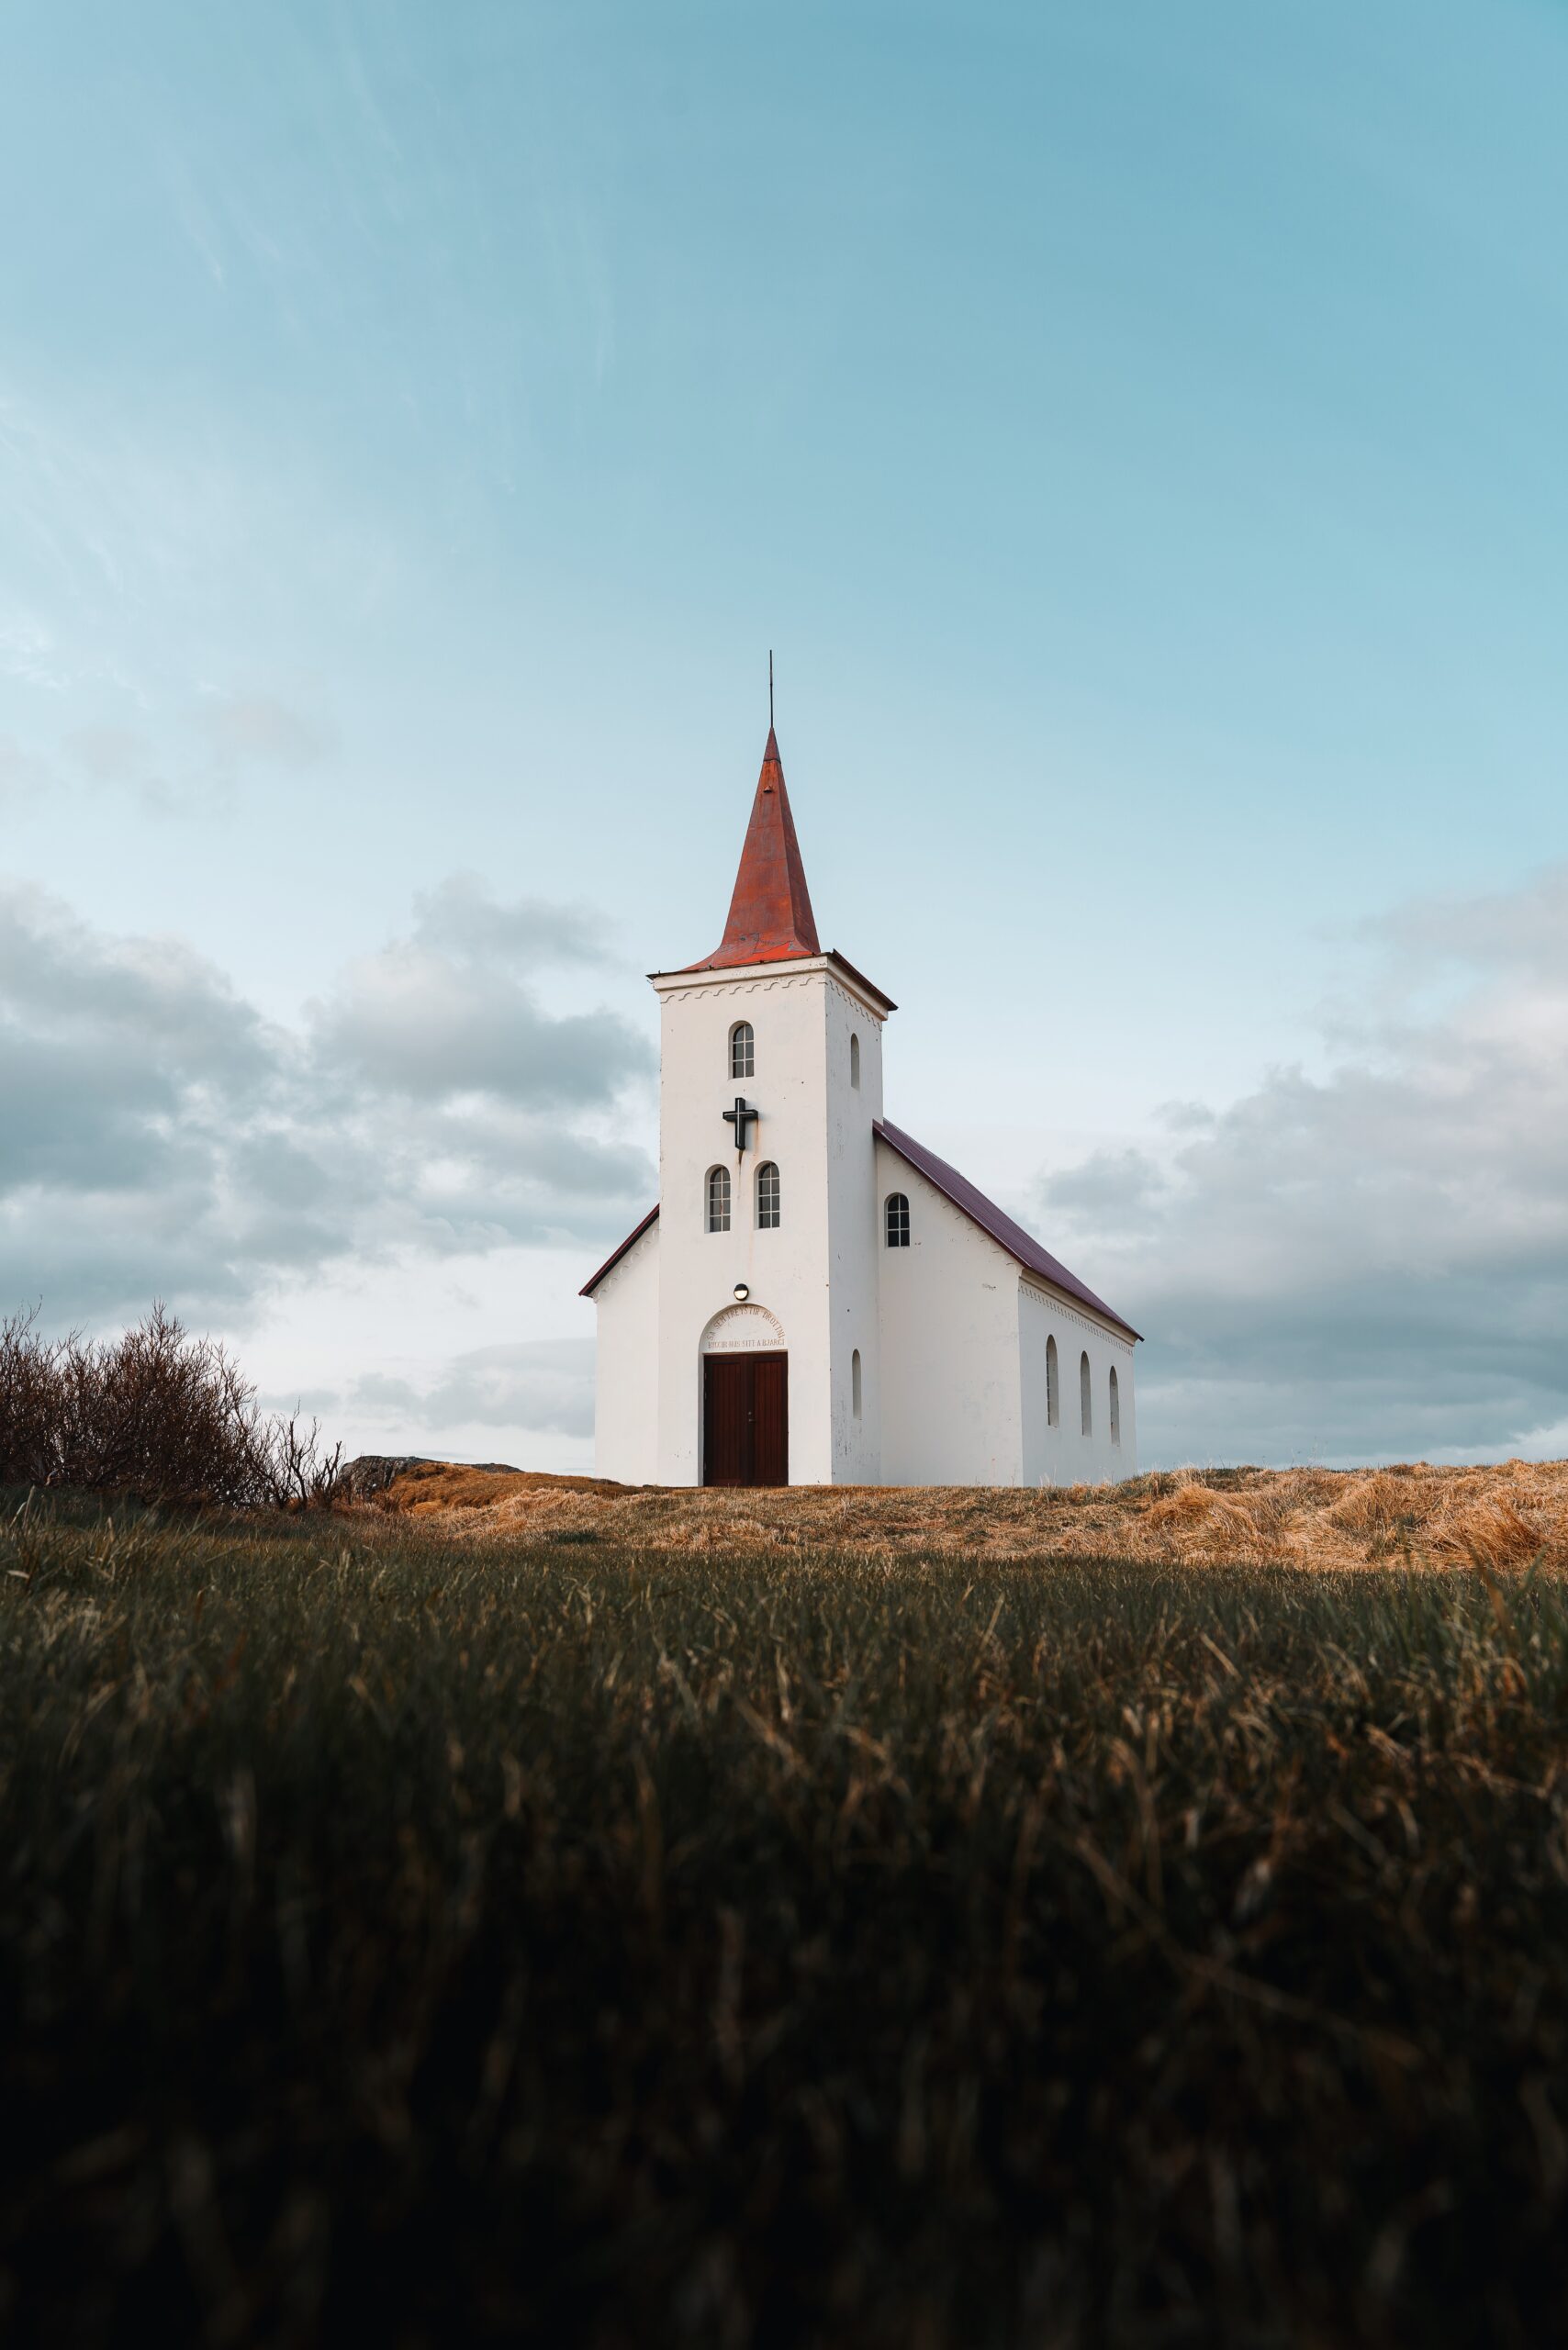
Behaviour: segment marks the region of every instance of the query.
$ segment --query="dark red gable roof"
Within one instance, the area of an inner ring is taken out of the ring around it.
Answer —
[[[775,733],[770,726],[722,941],[711,955],[687,968],[720,968],[820,954],[820,947]]]
[[[888,1121],[876,1121],[873,1133],[921,1173],[1022,1265],[1105,1317],[1136,1341],[1142,1337],[1022,1227],[949,1165]],[[656,1203],[583,1286],[578,1294],[589,1298],[600,1282],[660,1216]]]
[[[848,976],[850,979],[879,1002],[890,1013],[898,1010],[896,1002],[865,976],[836,949],[828,950],[826,959]]]
[[[659,1207],[656,1203],[649,1213],[614,1250],[579,1292],[579,1296],[589,1297],[602,1280],[628,1252],[659,1217]]]
[[[876,1121],[873,1132],[923,1175],[1023,1266],[1095,1311],[1137,1341],[1140,1335],[1055,1258],[1037,1240],[941,1158],[889,1122]]]

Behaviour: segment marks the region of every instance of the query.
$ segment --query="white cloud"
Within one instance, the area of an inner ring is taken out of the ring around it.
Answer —
[[[655,1177],[643,1151],[598,1131],[622,1089],[645,1077],[651,1056],[637,1032],[604,1011],[553,1017],[535,1003],[510,967],[584,952],[583,916],[539,908],[532,950],[528,910],[498,905],[465,883],[476,923],[461,951],[426,940],[389,950],[391,979],[373,957],[371,981],[351,971],[332,1001],[338,1009],[292,1031],[265,1023],[219,971],[177,941],[104,934],[35,889],[0,890],[0,1299],[41,1300],[50,1321],[100,1321],[140,1311],[157,1295],[191,1318],[242,1315],[263,1299],[333,1264],[458,1255],[559,1240],[596,1248],[641,1211]]]
[[[394,1426],[423,1432],[421,1441],[431,1443],[457,1429],[498,1427],[517,1433],[588,1437],[592,1432],[594,1341],[585,1337],[533,1340],[474,1348],[449,1360],[437,1377],[421,1387],[406,1379],[371,1372],[359,1379],[342,1404],[354,1415],[384,1416]]]
[[[48,763],[29,753],[11,735],[0,734],[0,807],[13,801],[19,802],[25,795],[40,791],[50,787],[54,778]]]
[[[197,723],[219,766],[226,770],[237,766],[269,764],[298,768],[315,763],[333,747],[333,732],[324,722],[271,694],[252,692],[216,694],[203,702],[197,713]]]
[[[131,790],[149,812],[166,817],[208,816],[229,812],[238,786],[249,776],[270,767],[301,768],[321,759],[334,747],[334,733],[326,722],[269,693],[212,693],[179,711],[161,750],[140,728],[97,721],[72,729],[59,745],[67,773],[98,788]]]
[[[605,1010],[553,1013],[534,990],[547,972],[591,970],[604,951],[589,913],[532,901],[503,903],[461,875],[423,894],[402,937],[349,967],[297,1028],[268,1024],[219,970],[176,940],[104,934],[36,890],[0,891],[0,1300],[42,1300],[50,1321],[109,1322],[162,1295],[192,1319],[238,1324],[312,1287],[395,1268],[506,1266],[510,1310],[488,1316],[497,1344],[452,1349],[466,1316],[455,1313],[440,1362],[421,1363],[418,1327],[342,1361],[320,1391],[388,1446],[512,1450],[529,1430],[578,1458],[589,1420],[589,1342],[574,1338],[504,1342],[524,1308],[517,1251],[597,1252],[644,1212],[655,1181],[645,1154],[617,1129],[645,1112],[652,1057],[640,1034]],[[1148,1333],[1138,1386],[1144,1459],[1455,1458],[1562,1449],[1568,1404],[1568,870],[1509,895],[1405,906],[1376,927],[1361,1018],[1338,1021],[1327,1074],[1282,1068],[1230,1105],[1170,1104],[1160,1147],[1103,1153],[1042,1181],[1037,1195],[1042,1235]]]
[[[1334,1065],[1321,1080],[1286,1067],[1224,1110],[1172,1106],[1165,1149],[1095,1159],[1041,1181],[1040,1229],[1148,1336],[1139,1382],[1140,1447],[1146,1460],[1449,1457],[1553,1449],[1568,1406],[1568,868],[1558,868],[1514,893],[1406,905],[1365,934],[1380,957],[1365,993],[1375,1013],[1334,1024]]]
[[[480,1096],[491,1106],[450,1121],[447,1137],[467,1157],[560,1155],[560,1130],[519,1126],[516,1106],[551,1111],[599,1102],[648,1069],[647,1048],[635,1030],[606,1010],[554,1016],[543,1010],[521,974],[553,963],[602,959],[602,948],[589,913],[531,901],[498,903],[471,876],[456,876],[418,901],[412,934],[347,967],[329,998],[309,1008],[314,1050],[340,1084],[453,1104]]]

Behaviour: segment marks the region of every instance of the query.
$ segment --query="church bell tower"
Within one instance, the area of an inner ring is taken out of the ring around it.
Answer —
[[[649,976],[661,1005],[659,1201],[585,1284],[598,1314],[595,1434],[597,1472],[628,1484],[754,1486],[847,1484],[1017,1486],[1109,1481],[1136,1473],[1135,1328],[1028,1229],[945,1159],[882,1115],[882,1029],[894,1003],[818,935],[775,733],[770,727],[722,942],[700,962]]]
[[[894,1004],[835,952],[821,950],[776,736],[770,727],[722,939],[699,964],[650,976],[661,1006],[659,1244],[656,1360],[656,1482],[666,1484],[877,1483],[880,1477],[879,1326],[874,1124],[882,1114],[881,1028]]]

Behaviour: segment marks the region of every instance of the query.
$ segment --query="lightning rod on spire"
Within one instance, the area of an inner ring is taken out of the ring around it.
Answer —
[[[771,733],[774,727],[774,680],[773,654],[770,648],[769,655],[769,724]]]

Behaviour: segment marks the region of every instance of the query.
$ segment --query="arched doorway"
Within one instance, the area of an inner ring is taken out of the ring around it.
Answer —
[[[703,1332],[700,1353],[702,1389],[702,1483],[710,1486],[781,1486],[789,1483],[788,1417],[788,1357],[782,1329],[773,1315],[756,1304],[737,1304],[714,1316]]]

